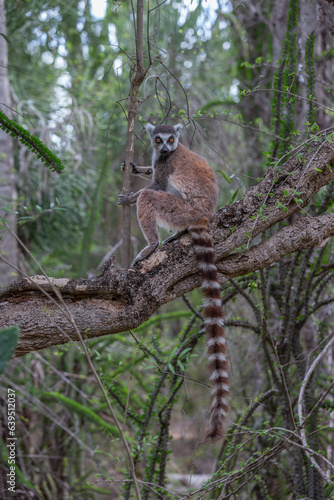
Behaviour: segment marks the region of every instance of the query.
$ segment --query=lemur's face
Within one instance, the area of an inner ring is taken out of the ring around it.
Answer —
[[[182,127],[181,123],[175,126],[161,125],[155,126],[149,123],[145,126],[150,135],[152,147],[153,147],[158,155],[167,156],[173,151],[177,148],[179,137],[179,133]]]

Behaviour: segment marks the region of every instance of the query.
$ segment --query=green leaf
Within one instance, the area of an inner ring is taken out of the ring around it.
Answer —
[[[0,34],[13,49],[14,49],[14,47],[10,40],[5,34],[0,32]]]
[[[184,366],[180,360],[179,358],[177,361],[177,363],[183,372],[184,370],[185,372],[185,370]]]
[[[220,173],[221,173],[221,174],[228,183],[231,184],[231,181],[223,171],[219,170],[216,171]]]
[[[16,326],[11,326],[0,331],[0,374],[3,372],[15,349],[19,338],[19,328]]]
[[[238,188],[234,193],[231,198],[228,204],[232,204],[234,202],[238,192],[240,188]]]
[[[42,398],[53,398],[57,399],[72,412],[74,412],[82,417],[83,417],[96,424],[98,428],[100,428],[110,433],[111,435],[119,437],[120,434],[116,426],[111,425],[94,412],[95,410],[87,407],[57,392],[47,392],[43,394]]]

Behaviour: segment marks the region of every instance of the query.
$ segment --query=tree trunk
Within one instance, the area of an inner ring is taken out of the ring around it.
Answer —
[[[135,124],[139,103],[138,95],[140,87],[150,66],[150,62],[146,70],[144,66],[143,45],[143,0],[137,0],[136,44],[136,71],[131,81],[131,86],[129,96],[128,127],[126,152],[125,155],[125,167],[124,174],[123,193],[128,195],[131,191],[132,181],[130,162],[133,161],[134,154],[135,132]],[[127,270],[130,266],[131,220],[131,206],[123,205],[123,212],[122,251],[122,267]]]
[[[13,141],[12,137],[0,129],[0,255],[3,259],[0,258],[0,285],[4,286],[17,279],[17,275],[12,266],[18,267],[18,247],[16,239],[11,233],[7,231],[4,225],[3,220],[15,231],[16,229],[16,217],[15,213],[17,196],[16,191],[14,171],[13,148]],[[0,35],[0,105],[5,113],[11,118],[10,105],[10,91],[8,75],[8,51],[7,42],[4,36]],[[4,0],[0,0],[0,33],[6,35],[6,21]]]

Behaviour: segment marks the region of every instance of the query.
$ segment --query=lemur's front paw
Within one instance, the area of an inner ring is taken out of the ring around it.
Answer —
[[[130,198],[133,193],[130,193],[130,195],[120,194],[118,196],[118,204],[121,205],[126,205],[130,203]]]
[[[138,174],[141,173],[137,170],[137,166],[135,162],[131,161],[130,164],[132,167],[132,173],[134,174]]]
[[[141,173],[137,170],[137,166],[135,162],[131,161],[130,160],[130,164],[132,168],[132,172],[133,174],[137,174]],[[126,163],[124,160],[121,164],[121,171],[124,172],[126,164]]]

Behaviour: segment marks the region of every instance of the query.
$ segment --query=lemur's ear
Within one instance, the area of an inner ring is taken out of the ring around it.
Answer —
[[[146,124],[146,129],[151,136],[152,136],[153,132],[155,128],[155,126],[153,124],[149,123]]]
[[[180,131],[183,127],[184,126],[180,123],[174,126],[174,128],[175,132],[177,133],[181,132]]]

